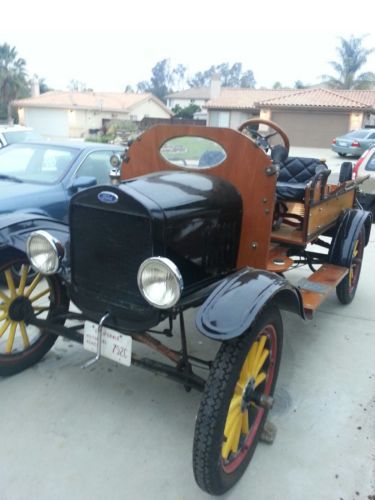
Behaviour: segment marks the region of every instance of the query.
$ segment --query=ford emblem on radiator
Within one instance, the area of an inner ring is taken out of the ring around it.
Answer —
[[[118,195],[117,195],[114,193],[107,191],[103,191],[98,194],[98,198],[101,202],[109,204],[113,204],[118,202]]]

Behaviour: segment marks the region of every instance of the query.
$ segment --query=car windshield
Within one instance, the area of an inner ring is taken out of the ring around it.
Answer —
[[[20,142],[25,142],[35,140],[40,140],[41,138],[38,134],[31,130],[18,130],[16,131],[12,131],[4,132],[3,135],[5,137],[7,145],[8,144],[12,144]]]
[[[346,137],[362,139],[367,137],[371,131],[367,130],[355,130],[357,131],[353,131],[347,134],[346,133]]]
[[[77,150],[66,147],[59,147],[48,144],[23,144],[13,145],[0,150],[0,178],[15,178],[22,181],[50,184],[54,183],[64,175],[78,154]]]
[[[367,164],[366,165],[365,170],[370,171],[375,171],[375,151],[374,151],[371,156]]]

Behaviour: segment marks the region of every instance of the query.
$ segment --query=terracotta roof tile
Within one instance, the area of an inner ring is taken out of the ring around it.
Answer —
[[[143,101],[154,100],[170,114],[170,112],[162,102],[150,93],[144,93],[140,94],[134,93],[89,92],[50,91],[38,96],[14,101],[12,104],[16,106],[33,107],[60,108],[82,109],[119,112],[122,111],[128,111],[134,106]]]
[[[332,90],[321,88],[278,90],[236,89],[223,88],[220,96],[216,99],[208,101],[206,107],[210,109],[258,109],[261,107],[295,107],[316,108],[355,109],[362,110],[375,108],[375,91],[347,90]]]
[[[331,90],[320,88],[314,88],[312,89],[296,90],[292,93],[286,96],[276,97],[258,101],[258,107],[264,107],[266,106],[271,108],[278,107],[298,107],[331,108],[354,109],[365,109],[370,106],[363,101],[359,100],[357,93],[349,94],[347,92],[338,90]]]
[[[296,91],[294,90],[274,90],[252,89],[246,89],[222,88],[220,96],[217,99],[211,100],[206,103],[206,107],[212,109],[251,109],[255,108],[257,102],[272,98],[286,96]]]

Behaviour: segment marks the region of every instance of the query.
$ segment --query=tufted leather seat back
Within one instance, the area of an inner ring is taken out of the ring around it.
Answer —
[[[280,164],[280,171],[277,181],[276,190],[278,198],[282,200],[295,200],[299,201],[303,199],[307,183],[313,179],[322,169],[327,169],[326,164],[318,159],[312,158],[290,157]]]

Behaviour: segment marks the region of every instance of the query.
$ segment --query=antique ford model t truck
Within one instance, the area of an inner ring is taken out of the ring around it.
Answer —
[[[3,279],[0,288],[0,376],[12,375],[38,362],[53,345],[59,335],[78,341],[95,353],[94,362],[102,355],[126,365],[133,364],[164,373],[182,383],[188,391],[192,388],[204,391],[197,418],[193,450],[194,475],[199,486],[209,493],[220,494],[232,487],[246,469],[262,432],[272,402],[282,351],[283,329],[279,309],[285,309],[308,319],[332,290],[336,290],[339,301],[346,305],[353,299],[358,284],[364,249],[369,240],[372,215],[356,207],[356,188],[360,182],[343,173],[338,184],[328,183],[329,169],[317,159],[288,157],[289,142],[285,132],[274,123],[263,120],[249,120],[238,130],[180,126],[157,126],[143,133],[124,154],[121,171],[122,180],[118,185],[96,186],[76,194],[71,201],[69,226],[40,216],[10,214],[0,220],[0,273]],[[184,325],[184,311],[197,307],[196,326],[201,334],[222,343],[214,360],[205,360],[189,355],[189,337]],[[142,342],[168,359],[165,363],[137,356],[132,341]],[[284,275],[298,264],[309,265],[312,275],[293,286]],[[173,349],[158,340],[163,333],[171,336],[175,320],[179,325],[181,349]],[[284,144],[271,147],[271,134],[253,129],[258,124],[276,129]],[[198,365],[210,369],[207,380],[192,370]],[[163,320],[170,326],[159,332],[154,328]],[[70,301],[78,307],[79,313],[69,310]]]

